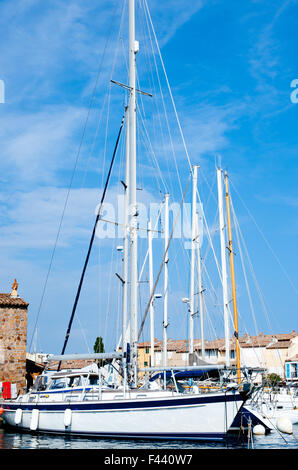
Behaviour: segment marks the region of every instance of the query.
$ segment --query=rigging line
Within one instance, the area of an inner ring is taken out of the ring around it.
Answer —
[[[110,74],[109,84],[107,88],[106,94],[107,104],[106,123],[105,132],[104,145],[103,160],[102,169],[101,182],[101,186],[103,186],[104,180],[104,176],[106,160],[106,154],[108,134],[108,129],[110,121],[110,113],[111,91],[111,80],[114,73],[119,52],[121,40],[120,41],[123,24],[125,8],[126,6],[126,0],[123,2],[121,17],[119,26],[118,35],[117,45],[115,49],[112,66]],[[100,257],[101,249],[100,245],[98,250],[99,254],[99,259]],[[99,300],[100,298],[100,289],[98,289]]]
[[[119,223],[120,222],[112,221],[107,219],[101,218],[101,221],[104,222],[114,225],[118,227],[124,227],[131,228],[131,226]],[[149,232],[147,228],[137,227],[137,231]],[[155,233],[160,233],[160,234],[164,233],[163,231],[155,230],[150,230]]]
[[[247,291],[251,310],[255,327],[256,335],[258,345],[259,349],[261,346],[260,342],[259,333],[256,320],[255,311],[252,300],[251,293],[249,287],[246,271],[244,263],[242,248],[240,242],[240,236],[239,238],[240,228],[239,223],[235,213],[231,197],[230,199],[233,218],[235,229],[236,236],[242,267],[243,272]],[[254,353],[261,366],[264,366],[263,362],[260,359],[255,348],[253,348]],[[249,337],[251,336],[247,331]]]
[[[151,232],[155,232],[156,233],[157,231],[155,230],[158,224],[160,216],[161,216],[161,209],[164,203],[165,202],[161,202],[159,208],[155,223],[153,229],[151,229]],[[139,279],[138,282],[141,282],[141,280],[144,269],[149,253],[149,249],[147,249],[143,264],[139,275]],[[146,229],[147,231],[148,233],[148,229]],[[159,233],[161,233],[161,232],[157,232]]]
[[[236,192],[240,200],[247,211],[249,215],[253,221],[261,235],[268,247],[271,252],[282,270],[284,274],[288,280],[294,290],[296,294],[298,294],[298,290],[285,269],[281,263],[278,257],[269,243],[253,216],[244,202],[236,188],[231,181],[231,184]]]
[[[141,122],[143,126],[143,132],[141,128],[140,129],[140,130],[147,139],[149,146],[148,150],[150,155],[151,155],[152,159],[155,164],[156,165],[159,176],[162,183],[163,184],[165,193],[167,193],[167,187],[162,175],[158,161],[155,154],[146,128],[145,123],[141,114],[139,107],[138,106],[139,115],[141,118]],[[156,176],[157,183],[159,187],[160,193],[161,191],[160,185],[157,178]],[[144,140],[144,145],[145,143],[145,138]]]
[[[158,42],[153,24],[149,10],[148,5],[146,0],[144,0],[144,4],[147,15],[149,19],[151,27],[154,37],[156,45],[158,51],[164,74],[167,84],[169,93],[171,98],[172,104],[176,118],[182,140],[185,151],[190,169],[192,174],[193,172],[192,166],[186,145],[182,129],[178,115],[176,107],[169,82],[161,53]],[[171,135],[168,122],[166,110],[165,112],[167,125],[171,143],[177,175],[181,193],[182,195],[182,190],[181,183],[174,150],[173,147]],[[159,76],[155,59],[154,52],[153,56],[155,63],[158,78],[159,80]],[[159,83],[162,98],[163,106],[164,104],[163,96],[161,88],[160,80]],[[151,39],[151,34],[149,38]],[[205,219],[204,212],[203,214]],[[152,48],[153,51],[153,45]]]
[[[113,11],[108,33],[104,48],[102,54],[101,61],[100,61],[94,86],[90,100],[86,118],[84,126],[76,157],[75,162],[70,181],[66,197],[61,216],[55,241],[50,260],[50,262],[46,277],[45,282],[43,289],[35,323],[30,343],[29,350],[31,350],[32,343],[35,332],[39,318],[44,298],[47,285],[53,262],[54,257],[56,250],[62,226],[63,221],[71,190],[77,166],[86,132],[90,116],[91,110],[95,97],[97,87],[102,70],[103,63],[105,56],[108,44],[110,40],[111,33],[117,8],[117,4],[115,2],[115,6]]]
[[[272,326],[271,326],[268,313],[263,296],[262,295],[261,290],[256,277],[251,260],[245,243],[243,235],[239,226],[239,231],[240,235],[246,254],[248,261],[249,266],[251,273],[252,276],[255,283],[256,288],[259,295],[260,301],[263,308],[268,325],[271,330],[272,330]]]
[[[207,201],[205,205],[207,207],[212,195],[212,197],[217,205],[218,202],[215,195],[213,191],[213,189],[216,183],[216,173],[214,173],[214,179],[213,177],[212,187],[209,183],[208,180],[205,175],[203,170],[201,166],[199,169],[199,171],[203,178],[209,190],[209,193]]]
[[[110,114],[111,92],[111,79],[114,73],[114,71],[119,52],[119,48],[120,38],[123,21],[124,15],[124,4],[123,6],[122,13],[119,28],[117,46],[114,55],[111,73],[110,74],[108,98],[108,104],[106,120],[106,130],[105,134],[104,151],[103,169],[102,178],[102,184],[103,186],[104,176],[104,171],[106,156],[107,142],[108,134],[108,130],[110,118]]]
[[[218,335],[215,327],[214,326],[213,322],[211,319],[211,318],[208,307],[207,306],[205,297],[203,297],[204,311],[206,314],[205,316],[207,320],[207,324],[209,329],[209,333],[211,331],[216,339],[218,339]],[[206,338],[205,341],[206,343]],[[207,331],[207,328],[206,329]]]
[[[162,67],[165,77],[170,95],[174,111],[178,125],[183,144],[189,165],[189,166],[192,172],[192,166],[191,162],[186,145],[183,132],[182,129],[175,104],[172,93],[167,74],[165,68],[160,49],[159,45],[155,31],[152,21],[147,2],[147,0],[144,0],[144,2],[150,23],[159,55],[161,61]]]
[[[231,206],[234,224],[236,236],[241,262],[244,278],[250,305],[251,310],[255,327],[256,335],[258,335],[259,331],[257,325],[255,311],[253,304],[248,282],[247,275],[244,262],[242,248],[240,242],[239,233],[240,229],[238,220],[236,216],[233,204],[231,199]]]
[[[177,214],[173,225],[166,249],[164,253],[160,268],[153,288],[148,302],[146,308],[140,327],[138,335],[138,340],[140,336],[145,322],[145,321],[156,289],[159,279],[161,273],[164,265],[165,260],[167,256],[168,251],[174,232],[178,218],[179,213]],[[182,197],[180,205],[179,212],[181,211],[182,206],[188,186],[191,179],[191,173],[188,179],[186,187]]]
[[[214,227],[213,231],[214,235],[218,232],[218,230],[216,222],[218,218],[218,207],[217,209],[213,220],[212,227]],[[205,253],[203,258],[204,262],[205,264],[207,260],[209,255],[210,249],[210,245],[208,245],[208,246]]]
[[[150,41],[155,69],[158,81],[159,89],[160,94],[167,127],[168,132],[170,141],[171,150],[174,158],[175,168],[177,174],[180,192],[182,196],[182,187],[179,173],[178,169],[176,156],[169,124],[168,117],[165,104],[160,78],[156,61],[155,56],[150,30],[148,22],[148,14],[151,25],[151,28],[153,32],[155,39],[161,62],[163,66],[163,70],[166,78],[167,79],[166,71],[165,70],[162,59],[157,40],[154,29],[148,8],[144,1],[144,12],[147,8],[147,15],[145,15],[146,22]],[[167,158],[168,174],[170,178],[169,163]],[[169,87],[169,83],[167,82],[170,93],[171,95],[171,91]],[[160,120],[160,113],[158,112],[159,122]],[[160,126],[162,130],[162,127],[160,122]],[[164,136],[163,139],[164,141]]]
[[[85,274],[91,251],[96,232],[97,224],[100,219],[102,206],[105,198],[114,162],[121,134],[124,124],[125,119],[126,109],[123,117],[121,123],[116,142],[107,177],[104,189],[100,203],[93,230],[87,254],[84,265],[79,284],[71,316],[67,330],[64,343],[61,354],[62,355],[64,354],[68,341],[71,329],[71,328],[75,313],[81,290]],[[61,360],[58,365],[58,371],[60,370]]]
[[[201,204],[203,219],[205,223],[206,230],[210,245],[214,258],[216,266],[219,276],[221,284],[223,285],[223,281],[221,272],[216,255],[212,241],[212,240],[206,218],[205,213],[198,189],[197,190],[197,194],[200,205]],[[229,304],[227,307],[230,318],[232,325],[234,325],[234,321],[232,313]]]
[[[155,155],[154,149],[153,149],[145,123],[146,115],[144,108],[144,101],[142,95],[141,95],[140,99],[142,106],[143,110],[144,118],[143,118],[140,106],[137,103],[137,110],[141,119],[141,123],[143,126],[144,130],[143,131],[140,125],[139,127],[139,131],[143,133],[142,134],[146,136],[149,144],[148,152],[152,159],[153,156],[153,160],[157,168],[159,176],[161,180],[165,190],[165,193],[169,193],[166,187],[166,184],[162,176],[159,165],[158,166],[158,161]],[[156,175],[156,180],[159,187],[159,191],[162,192],[160,186],[157,176]],[[145,140],[144,138],[144,145],[146,145]],[[140,84],[139,87],[141,88]],[[137,79],[138,81],[138,76]]]
[[[109,279],[109,286],[107,289],[105,285],[105,292],[108,291],[106,304],[107,308],[105,309],[106,313],[104,317],[104,320],[102,321],[100,326],[104,333],[104,337],[107,337],[108,327],[108,317],[110,309],[111,294],[112,288],[112,271],[117,272],[118,268],[118,266],[115,259],[115,252],[114,248],[116,238],[114,238],[114,244],[112,247],[111,252],[111,256],[109,259],[109,267],[110,267],[108,279]],[[125,149],[125,145],[123,141],[122,146],[122,154],[121,158],[122,160],[126,157],[124,157]],[[122,165],[119,165],[119,169],[118,180],[120,180],[120,166]],[[102,223],[104,220],[102,217],[101,219]],[[115,341],[110,343],[115,344]],[[104,326],[102,328],[102,324],[103,322]],[[111,342],[111,337],[110,340]]]
[[[166,71],[157,38],[151,17],[149,10],[148,5],[146,0],[144,0],[144,5],[147,12],[146,21],[148,16],[153,34],[158,52],[162,66],[168,89],[170,96],[176,119],[179,129],[185,151],[190,169],[191,173],[193,173],[193,169],[188,152],[184,136],[178,115],[171,89]],[[163,95],[160,82],[157,65],[155,60],[155,56],[153,50],[153,45],[151,45],[158,79],[159,83],[160,91],[166,119],[171,145],[177,175],[181,194],[182,194],[182,188],[181,184],[180,177],[177,165],[176,157],[173,144],[167,116],[164,103]],[[199,201],[201,202],[199,194],[197,188],[197,193],[199,197]],[[207,231],[208,231],[207,221],[206,223]],[[151,36],[149,32],[150,39],[151,41]],[[203,215],[205,219],[204,210]],[[187,213],[185,217],[188,217]],[[215,256],[216,264],[217,262],[216,258]],[[149,26],[147,30],[149,31]]]
[[[149,250],[148,248],[143,262],[143,264],[139,274],[138,281],[139,285],[141,282],[141,281],[143,273],[146,263],[149,254]],[[161,202],[159,206],[158,214],[157,215],[153,230],[150,231],[155,232],[155,228],[157,227],[161,213],[161,209],[164,203],[165,202]],[[118,345],[120,345],[121,339],[122,336],[120,334],[120,337]],[[118,351],[118,348],[117,349]]]
[[[85,332],[83,328],[82,324],[79,318],[79,316],[76,317],[76,318],[80,328],[81,332],[82,335],[89,354],[91,353],[88,343]]]
[[[108,96],[108,91],[106,91],[102,107],[100,113],[97,126],[96,131],[92,145],[92,147],[89,153],[88,159],[84,174],[82,179],[81,188],[84,188],[88,172],[89,172],[90,163],[92,156],[93,155],[96,142],[98,135],[100,127],[101,129],[101,124],[103,115],[103,111],[105,108],[106,101]]]
[[[117,272],[117,260],[115,256],[115,251],[116,237],[113,238],[111,253],[111,257],[109,259],[109,268],[108,285],[105,286],[105,292],[107,292],[106,297],[107,297],[106,306],[107,306],[104,321],[104,325],[103,332],[105,338],[107,337],[109,313],[111,310],[111,301],[113,286],[112,275],[112,271]],[[122,150],[120,147],[119,151],[120,157],[120,162],[124,157],[125,147],[123,139],[121,143],[122,145]],[[121,164],[119,164],[118,181],[120,180],[120,170]],[[101,216],[102,223],[104,220]],[[119,303],[119,298],[118,301]]]
[[[146,75],[149,82],[149,87],[152,91],[152,95],[153,99],[151,101],[152,106],[151,111],[153,115],[157,116],[157,117],[160,122],[160,118],[157,106],[158,101],[156,98],[158,95],[155,87],[151,63],[150,58],[150,53],[148,45],[146,40],[147,38],[146,30],[146,26],[143,15],[141,16],[142,20],[140,23],[142,27],[143,38],[144,46],[145,64],[147,65],[147,70]],[[154,137],[155,135],[155,118],[152,122]],[[161,127],[162,141],[164,141],[162,129]],[[142,9],[143,5],[142,6],[140,1],[140,9]],[[156,107],[156,113],[153,112]]]
[[[262,293],[255,274],[253,268],[244,239],[243,235],[240,228],[238,221],[237,222],[240,235],[248,260],[252,276],[254,280],[255,284],[260,300],[261,304],[263,308],[268,325],[272,335],[273,336],[274,334],[272,326],[270,322],[270,318],[268,313]],[[279,351],[277,348],[277,352],[281,365],[282,363],[282,359]],[[232,202],[231,200],[231,204],[232,206]]]

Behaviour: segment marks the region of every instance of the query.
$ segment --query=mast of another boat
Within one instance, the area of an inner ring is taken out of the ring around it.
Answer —
[[[152,244],[152,234],[151,221],[148,221],[148,250],[149,272],[149,290],[150,296],[151,296],[153,289],[153,267]],[[153,367],[155,366],[154,353],[154,297],[153,297],[150,304],[150,356],[151,362],[150,366]]]
[[[190,285],[189,308],[189,355],[194,353],[194,317],[195,313],[194,304],[194,281],[195,259],[195,254],[196,230],[196,221],[197,211],[196,207],[197,191],[197,170],[198,166],[193,166],[192,173],[192,215],[191,238],[191,255],[190,278]]]
[[[231,366],[230,365],[230,341],[229,322],[228,299],[227,269],[226,264],[226,253],[225,232],[225,228],[223,206],[223,200],[222,177],[222,170],[217,168],[217,176],[218,198],[219,220],[220,239],[221,255],[221,267],[222,279],[223,299],[224,319],[225,341],[225,362],[227,367]]]
[[[229,245],[228,245],[230,260],[231,275],[232,289],[233,302],[234,322],[234,333],[236,348],[236,356],[237,378],[238,384],[242,383],[241,382],[241,377],[240,354],[239,340],[238,323],[237,303],[236,292],[235,276],[234,263],[234,257],[232,241],[231,216],[230,218],[230,198],[228,188],[228,176],[226,171],[225,173],[225,181],[226,199],[227,215],[228,229]]]
[[[128,112],[129,158],[129,185],[128,189],[129,199],[129,213],[130,211],[129,224],[130,229],[129,232],[130,252],[129,263],[130,285],[129,312],[130,314],[130,333],[131,349],[131,363],[134,380],[134,385],[136,388],[138,379],[137,374],[137,346],[138,338],[137,323],[138,315],[137,302],[138,286],[137,263],[137,257],[138,253],[137,246],[137,211],[136,188],[136,54],[139,48],[139,44],[135,39],[135,0],[129,0],[129,97]]]
[[[163,366],[166,367],[167,365],[167,338],[168,316],[168,260],[169,262],[168,253],[169,231],[169,194],[165,194],[165,212],[164,210],[165,215],[164,220],[164,246],[166,254],[164,261],[164,285],[163,308]]]
[[[196,248],[197,254],[197,259],[198,281],[198,285],[199,307],[200,322],[201,338],[201,355],[203,360],[205,360],[205,346],[204,323],[204,302],[203,293],[204,291],[202,281],[202,270],[201,253],[201,249],[203,237],[203,227],[200,233],[200,225],[202,228],[202,221],[200,221],[201,216],[200,215],[202,208],[201,206],[197,212],[196,222],[197,226],[197,244]]]
[[[129,195],[128,191],[129,185],[129,128],[128,123],[126,126],[126,149],[125,172],[125,178],[124,209],[124,232],[123,255],[123,286],[122,309],[122,349],[123,357],[122,361],[123,379],[123,389],[125,394],[127,379],[127,359],[124,354],[127,348],[127,345],[130,341],[128,327],[128,317],[127,313],[128,305],[128,277],[129,243],[129,232],[128,227],[129,219]],[[127,108],[127,123],[129,118],[129,108]]]

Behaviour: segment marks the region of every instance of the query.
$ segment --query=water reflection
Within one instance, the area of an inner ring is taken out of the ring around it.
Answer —
[[[295,425],[293,435],[281,435],[278,431],[273,431],[269,434],[265,436],[253,436],[253,442],[248,442],[247,437],[239,439],[237,435],[223,442],[167,441],[128,440],[100,439],[91,439],[75,437],[66,437],[42,434],[16,433],[6,429],[0,429],[0,449],[199,449],[215,449],[248,448],[249,443],[249,448],[261,449],[298,448],[298,425]]]

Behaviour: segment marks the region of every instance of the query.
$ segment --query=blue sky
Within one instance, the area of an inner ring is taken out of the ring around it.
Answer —
[[[19,280],[19,294],[30,303],[28,338],[30,344],[62,212],[81,140],[98,71],[98,81],[46,290],[38,320],[38,349],[47,352],[60,352],[90,235],[104,177],[123,113],[126,92],[110,84],[110,77],[127,84],[126,59],[126,13],[119,36],[123,2],[118,0],[112,2],[91,0],[62,2],[57,1],[19,0],[0,3],[1,48],[0,61],[0,78],[5,83],[5,103],[0,104],[1,171],[0,181],[1,219],[0,244],[2,267],[0,274],[1,292],[8,292],[15,277]],[[230,176],[233,202],[266,309],[252,286],[258,331],[279,333],[297,329],[298,197],[297,104],[291,101],[291,82],[298,77],[296,20],[298,12],[298,2],[274,0],[227,1],[217,0],[185,2],[176,0],[161,2],[150,0],[148,3],[192,163],[199,164],[200,193],[212,231],[215,250],[219,253],[216,213],[215,165],[219,160]],[[140,51],[137,57],[139,86],[153,93],[154,97],[140,100],[140,107],[163,178],[159,177],[146,148],[142,123],[138,129],[138,150],[140,198],[144,203],[161,201],[164,181],[173,201],[180,202],[179,180],[184,190],[189,174],[189,167],[156,49],[152,51],[141,0],[137,5],[137,38],[140,42]],[[115,248],[122,242],[118,240],[96,240],[68,350],[76,352],[92,349],[96,335],[102,335],[107,346],[112,348],[120,332],[121,287],[114,273],[121,272],[121,258]],[[187,255],[177,241],[170,256],[170,337],[183,338],[187,333],[187,313],[180,299],[188,295],[189,267]],[[241,333],[255,334],[255,324],[251,316],[240,264],[239,250],[235,247]],[[208,335],[222,336],[222,321],[216,299],[206,299],[213,289],[205,277],[206,303],[210,311]],[[118,162],[113,173],[108,199],[114,202],[123,176],[124,141],[120,143]],[[160,77],[178,172],[178,179],[158,86]],[[155,274],[159,268],[162,240],[155,240]],[[214,266],[210,260],[210,274],[219,299],[220,287]],[[140,305],[143,310],[146,303],[146,283],[141,286]],[[157,304],[157,337],[161,331],[161,309]],[[146,240],[140,242],[140,265],[142,264]],[[159,76],[153,69],[156,60]]]

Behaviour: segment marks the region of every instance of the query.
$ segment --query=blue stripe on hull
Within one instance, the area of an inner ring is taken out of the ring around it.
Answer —
[[[204,405],[212,403],[218,403],[240,401],[244,402],[239,394],[233,394],[234,395],[207,396],[166,399],[154,400],[141,400],[131,401],[127,400],[111,402],[106,402],[102,401],[98,402],[72,403],[38,403],[2,403],[4,410],[15,410],[20,407],[23,410],[31,410],[35,408],[48,411],[62,411],[69,407],[71,410],[92,411],[96,411],[135,409],[171,407],[198,405]]]

